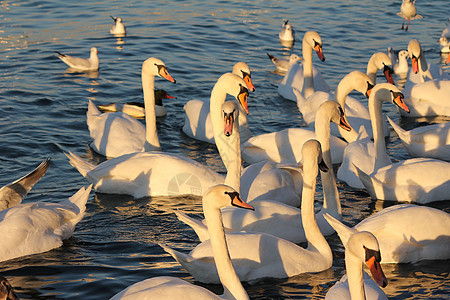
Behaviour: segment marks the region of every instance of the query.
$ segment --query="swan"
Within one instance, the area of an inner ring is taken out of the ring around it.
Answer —
[[[314,93],[305,99],[301,93],[294,88],[294,93],[297,98],[297,105],[302,115],[304,120],[308,127],[314,127],[316,114],[321,104],[329,100],[336,100],[344,109],[346,117],[354,130],[349,132],[341,129],[332,123],[331,135],[342,137],[348,142],[356,140],[357,135],[355,131],[359,131],[360,126],[364,126],[371,131],[371,124],[369,112],[363,104],[354,98],[347,96],[352,90],[356,90],[368,97],[373,86],[372,81],[366,74],[358,71],[352,71],[341,80],[336,90],[336,93],[328,93],[320,91]],[[389,129],[386,123],[385,130],[385,135],[389,136]]]
[[[318,70],[313,67],[312,60],[312,51],[315,50],[319,59],[323,62],[325,58],[322,51],[322,43],[320,35],[316,32],[312,31],[307,31],[303,37],[302,50],[303,61],[302,65],[298,64],[292,64],[278,87],[278,92],[282,97],[296,102],[296,98],[293,92],[293,88],[295,88],[303,94],[306,99],[307,97],[316,91],[330,92],[330,88]]]
[[[121,111],[135,118],[141,119],[145,117],[145,109],[143,103],[139,102],[128,102],[123,104],[117,103],[113,103],[101,105],[98,105],[98,108],[103,112],[114,112]],[[155,104],[155,111],[156,117],[161,117],[166,115],[167,113],[166,109],[163,104],[163,99],[176,99],[176,97],[171,96],[164,90],[154,90]]]
[[[393,63],[390,57],[385,53],[381,52],[377,52],[372,55],[367,65],[366,73],[371,80],[373,84],[376,84],[376,76],[378,70],[382,70],[388,83],[395,84],[392,76],[393,72],[392,67]]]
[[[278,201],[273,201],[271,197],[262,198],[248,202],[256,209],[253,211],[244,211],[230,207],[222,210],[222,216],[225,229],[229,232],[243,231],[250,232],[262,232],[270,234],[295,243],[307,242],[302,223],[301,210],[297,208]],[[328,172],[321,172],[322,184],[324,192],[324,203],[322,208],[316,215],[316,220],[319,228],[323,235],[326,236],[333,234],[334,230],[323,217],[323,213],[328,213],[339,219],[342,219],[341,206],[331,161],[330,148],[330,131],[329,122],[322,124],[318,121],[316,130],[318,139],[322,146],[323,158],[326,165],[330,166]],[[178,218],[193,228],[199,237],[201,241],[209,239],[205,221],[198,221],[177,210],[176,214]],[[326,119],[341,119],[341,113],[340,105],[333,101],[327,101],[322,104],[317,114],[330,116]]]
[[[208,228],[211,238],[210,242],[212,249],[214,261],[220,282],[224,289],[224,293],[220,296],[216,295],[205,288],[191,284],[181,279],[167,276],[155,277],[134,284],[112,297],[111,300],[124,299],[149,299],[153,298],[158,299],[164,298],[171,299],[181,299],[185,298],[192,299],[250,299],[236,274],[232,264],[222,223],[220,209],[223,207],[233,206],[246,209],[253,209],[252,206],[242,201],[238,193],[231,187],[224,185],[217,185],[209,188],[203,196],[202,201],[203,212],[208,223]]]
[[[210,114],[211,106],[214,105],[220,107],[225,100],[219,103],[214,104],[205,100],[199,100],[190,100],[185,104],[184,109],[186,113],[185,120],[182,130],[185,134],[192,138],[210,143],[214,143],[213,127],[211,123],[211,118]],[[237,75],[243,78],[249,90],[253,92],[255,89],[253,85],[249,66],[243,62],[238,62],[233,67],[232,73]],[[241,137],[241,143],[253,135],[252,134],[248,126],[246,115],[248,112],[248,107],[247,103],[240,103],[242,107],[241,112],[239,115],[239,129]]]
[[[360,222],[352,228],[350,228],[330,216],[326,216],[327,219],[339,235],[344,244],[349,237],[356,231],[367,231],[372,233],[377,238],[383,258],[382,263],[415,263],[424,260],[445,260],[450,258],[450,214],[435,208],[425,206],[410,204],[399,204],[385,208]]]
[[[65,153],[69,160],[70,164],[76,168],[89,182],[93,183],[97,192],[115,194],[126,194],[137,198],[151,196],[168,196],[190,194],[201,196],[210,186],[224,182],[223,176],[203,165],[193,160],[180,155],[155,151],[127,154],[108,160],[96,166],[90,164],[71,152]],[[217,119],[213,117],[214,127],[218,128],[217,132],[224,137],[218,138],[217,145],[224,164],[228,171],[226,183],[240,190],[236,185],[240,183],[237,179],[241,171],[241,160],[237,159],[239,142],[234,135],[225,136],[225,118],[219,110]],[[218,79],[211,93],[211,102],[220,102],[226,98],[227,93],[246,102],[248,91],[245,87],[245,82],[238,76],[227,72]],[[235,144],[230,147],[227,143]]]
[[[279,34],[279,39],[285,41],[294,41],[295,37],[295,32],[291,25],[287,23],[290,21],[288,20],[284,20],[284,25],[283,23],[282,29]]]
[[[325,297],[326,300],[338,299],[341,300],[375,300],[388,299],[383,291],[379,286],[386,287],[387,281],[379,261],[385,259],[381,255],[377,239],[372,233],[362,231],[353,233],[345,244],[345,264],[347,274],[342,277],[335,285],[330,288]],[[364,263],[368,266],[375,281],[363,270]]]
[[[416,13],[415,2],[415,0],[413,2],[410,0],[402,0],[401,10],[397,15],[403,18],[402,27],[401,29],[407,31],[409,26],[410,20],[420,19],[424,18],[422,16]],[[408,23],[406,27],[407,28],[404,28],[404,24],[406,19],[408,19]]]
[[[22,177],[0,188],[0,211],[17,205],[21,203],[23,199],[28,193],[31,189],[45,174],[50,165],[50,158],[47,158],[38,165],[33,171]]]
[[[450,43],[446,37],[442,36],[438,41],[439,44],[440,42],[440,52],[443,53],[449,53],[450,51]]]
[[[264,233],[241,233],[225,234],[231,258],[237,274],[241,281],[250,281],[268,277],[273,278],[284,278],[307,272],[320,272],[331,267],[333,258],[330,247],[318,228],[315,218],[314,205],[314,197],[316,186],[316,179],[319,168],[326,171],[326,167],[322,159],[320,144],[317,140],[309,140],[303,147],[304,157],[303,164],[304,170],[302,198],[302,216],[304,228],[308,242],[308,248],[306,249],[286,240]],[[211,239],[200,244],[188,254],[182,253],[163,245],[164,250],[169,253],[198,281],[206,283],[218,283],[219,279],[215,267],[212,262],[212,256]]]
[[[408,115],[401,111],[400,112],[402,116],[415,117],[443,116],[450,116],[450,82],[449,78],[440,67],[434,64],[428,65],[419,42],[414,39],[409,42],[408,48],[409,55],[412,61],[412,69],[409,74],[403,90],[405,97],[410,105],[411,113]]]
[[[345,182],[352,187],[363,189],[364,186],[359,177],[355,168],[356,166],[365,172],[369,174],[380,168],[392,163],[391,158],[386,154],[385,141],[383,134],[382,107],[383,101],[390,101],[408,112],[408,108],[403,101],[403,95],[398,88],[393,85],[386,83],[379,83],[372,89],[368,102],[373,132],[374,143],[369,139],[364,127],[360,129],[357,140],[348,144],[344,151],[343,160],[341,165],[338,170],[337,175],[338,179]]]
[[[434,158],[447,161],[450,161],[450,122],[428,125],[415,128],[409,131],[403,129],[388,117],[388,120],[395,131],[401,140],[408,152],[413,157],[425,157]]]
[[[292,65],[303,59],[296,54],[291,54],[288,60],[275,57],[267,53],[267,55],[276,67],[277,71],[280,72],[284,73],[287,72],[291,65]]]
[[[82,188],[70,198],[59,203],[39,202],[20,204],[0,212],[0,234],[2,237],[2,242],[0,246],[0,261],[6,261],[15,258],[33,254],[45,252],[61,246],[65,240],[71,237],[74,231],[76,225],[84,216],[87,201],[91,190],[91,186],[86,188]]]
[[[0,299],[7,300],[20,300],[20,299],[16,294],[13,288],[9,282],[4,276],[0,275]]]
[[[113,20],[114,21],[114,25],[111,27],[110,32],[111,34],[116,35],[122,36],[126,34],[126,30],[121,18],[120,17],[116,17],[110,16]]]
[[[97,48],[93,47],[90,50],[90,58],[86,59],[87,58],[83,58],[75,57],[60,53],[60,52],[56,51],[58,58],[59,58],[70,67],[77,70],[84,71],[94,71],[99,69],[99,65],[98,52]]]
[[[144,96],[145,110],[145,126],[139,121],[127,114],[122,112],[108,113],[101,113],[90,99],[87,114],[87,124],[89,128],[90,135],[93,139],[90,145],[93,150],[110,158],[132,153],[145,151],[160,150],[160,145],[157,133],[156,124],[155,108],[154,85],[154,79],[156,75],[174,83],[176,82],[168,72],[164,63],[157,58],[151,57],[144,61],[142,68],[142,83]]]

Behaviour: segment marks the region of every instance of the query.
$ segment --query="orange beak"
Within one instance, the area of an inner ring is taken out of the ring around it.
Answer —
[[[314,50],[315,50],[317,54],[319,59],[323,62],[325,61],[325,59],[324,55],[322,51],[322,47],[321,46],[317,44],[314,48]]]
[[[161,67],[163,68],[160,68],[159,73],[160,76],[173,83],[176,83],[175,79],[173,79],[171,75],[170,75],[165,67]]]
[[[242,200],[239,196],[235,196],[232,200],[232,205],[238,207],[246,209],[255,210],[252,206]]]
[[[351,131],[352,127],[349,125],[344,116],[344,114],[342,114],[340,118],[340,121],[339,126],[343,129],[347,131]]]
[[[233,119],[233,115],[227,115],[229,116],[225,116],[224,121],[225,125],[224,126],[224,135],[228,137],[232,135],[233,131],[233,125],[234,121]]]
[[[450,61],[450,52],[449,55],[447,59],[446,63],[447,65]]]
[[[248,106],[247,99],[248,92],[243,92],[245,93],[240,93],[237,98],[239,102],[242,106],[247,114],[249,114],[249,110]]]
[[[408,108],[403,100],[404,99],[400,96],[398,96],[393,100],[394,104],[395,104],[402,109],[408,113],[410,112],[409,108]]]
[[[372,256],[366,263],[369,268],[372,275],[376,283],[383,288],[387,286],[388,282],[381,267],[380,263],[376,261],[374,256]]]
[[[394,85],[395,84],[392,76],[392,69],[388,67],[387,67],[384,72],[386,78],[388,82],[389,83]]]
[[[256,91],[255,90],[255,88],[253,84],[250,76],[247,75],[243,78],[244,80],[247,85],[248,89],[252,92]]]
[[[419,71],[418,64],[418,60],[417,58],[413,56],[412,59],[412,67],[414,74],[417,74]]]

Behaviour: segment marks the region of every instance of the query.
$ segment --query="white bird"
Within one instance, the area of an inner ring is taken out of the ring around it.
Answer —
[[[238,193],[233,189],[225,185],[217,185],[208,189],[205,193],[202,200],[203,211],[208,223],[208,228],[211,238],[210,242],[212,248],[214,264],[218,273],[219,281],[222,285],[224,290],[223,294],[219,296],[202,287],[191,284],[178,278],[166,276],[150,278],[134,284],[112,297],[111,300],[126,299],[233,299],[250,299],[236,274],[231,261],[229,252],[221,219],[221,213],[220,209],[223,207],[234,206],[247,209],[254,209],[249,205],[241,200]]]
[[[121,36],[125,35],[126,33],[126,29],[122,21],[122,19],[123,18],[110,16],[114,21],[114,23],[110,30],[110,33],[114,35]]]
[[[392,76],[393,72],[392,65],[393,67],[393,63],[390,57],[385,53],[381,52],[377,52],[372,55],[367,64],[366,73],[374,84],[376,84],[376,77],[378,70],[381,70],[385,77],[388,83],[395,84]]]
[[[0,212],[0,234],[2,237],[2,242],[0,245],[0,261],[4,261],[19,257],[48,251],[61,246],[65,240],[71,237],[74,231],[76,225],[84,216],[87,201],[91,190],[91,186],[85,188],[81,188],[78,192],[68,199],[59,203],[39,202],[20,204]]]
[[[9,282],[4,276],[0,275],[0,299],[5,300],[20,300],[20,299],[16,294],[13,288]]]
[[[297,208],[281,202],[280,200],[276,200],[267,196],[256,200],[248,201],[256,209],[253,211],[244,211],[231,207],[222,210],[222,215],[224,226],[227,232],[245,231],[248,232],[262,232],[270,234],[295,243],[306,242],[305,232],[302,223],[301,210]],[[322,183],[324,198],[324,203],[321,209],[316,215],[316,220],[319,228],[323,235],[327,236],[335,232],[334,230],[323,217],[323,213],[328,213],[339,219],[342,219],[341,206],[331,161],[330,148],[330,124],[329,119],[341,119],[341,113],[340,105],[333,101],[328,101],[323,103],[317,113],[321,115],[327,115],[327,121],[317,122],[316,125],[317,138],[322,145],[323,159],[326,165],[330,166],[328,172],[321,172]],[[202,242],[209,239],[205,220],[198,221],[181,212],[176,212],[178,218],[193,228]]]
[[[40,163],[33,171],[22,177],[0,188],[0,211],[17,205],[21,203],[23,199],[28,193],[31,189],[45,174],[50,165],[50,158],[48,158]]]
[[[284,20],[284,22],[282,26],[282,29],[279,34],[279,39],[285,41],[294,41],[295,39],[295,32],[291,25],[287,23],[290,21],[288,20]]]
[[[423,260],[445,260],[450,258],[450,214],[435,208],[420,205],[406,204],[400,204],[391,206],[380,211],[367,218],[352,228],[350,228],[330,216],[326,217],[338,234],[345,245],[346,241],[355,231],[367,231],[372,233],[377,238],[383,258],[382,263],[416,263]]]
[[[214,136],[210,113],[211,105],[214,105],[210,101],[201,99],[195,99],[187,102],[184,107],[185,113],[186,113],[184,125],[181,130],[190,137],[195,139],[210,143],[214,143]],[[239,124],[239,129],[241,137],[241,143],[248,139],[252,134],[248,126],[246,114],[248,114],[248,107],[247,103],[240,103]],[[251,78],[251,74],[249,66],[243,62],[238,62],[233,67],[232,73],[235,74],[244,79],[248,89],[253,92],[255,91]],[[222,102],[217,104],[220,108]]]
[[[411,112],[407,115],[400,110],[401,116],[416,117],[443,116],[450,116],[450,78],[438,65],[432,64],[427,64],[425,57],[419,42],[414,39],[409,42],[408,47],[409,55],[412,61],[412,69],[409,73],[408,79],[403,90],[405,97],[410,105]]]
[[[379,286],[383,287],[387,286],[387,280],[381,267],[380,263],[384,258],[381,253],[376,237],[369,232],[364,231],[362,232],[354,232],[344,244],[345,248],[345,260],[346,274],[335,285],[330,288],[325,297],[326,300],[377,300],[388,299],[383,291]],[[368,267],[375,281],[363,270],[365,263]]]
[[[94,71],[99,69],[99,63],[98,52],[97,48],[93,47],[92,47],[90,51],[90,57],[86,59],[87,58],[83,58],[75,57],[60,53],[60,52],[56,51],[58,58],[59,58],[70,67],[76,70],[85,71]]]
[[[438,43],[440,43],[440,52],[443,53],[449,53],[450,51],[450,43],[446,37],[445,36],[441,36],[439,40],[438,39]]]
[[[160,145],[157,133],[155,109],[154,82],[155,76],[162,77],[171,82],[176,82],[168,72],[166,66],[161,60],[152,57],[144,61],[142,68],[142,84],[144,97],[145,115],[145,126],[139,121],[127,114],[122,112],[106,113],[101,113],[90,99],[87,114],[87,124],[89,128],[90,135],[93,140],[90,145],[93,150],[110,158],[132,153],[145,151],[160,150]]]
[[[277,71],[284,73],[288,71],[290,67],[291,66],[301,60],[302,58],[300,57],[296,54],[292,54],[290,55],[288,60],[279,58],[271,55],[268,52],[267,54],[269,58],[273,63],[276,67]]]
[[[408,51],[404,50],[400,50],[397,57],[394,53],[393,49],[390,47],[388,47],[388,54],[391,59],[392,63],[394,64],[393,69],[395,74],[402,78],[402,79],[407,77],[407,72],[408,74],[409,68],[408,61],[407,60],[409,56]]]
[[[420,19],[424,18],[422,16],[416,13],[415,2],[415,0],[413,2],[410,0],[402,0],[401,11],[396,14],[403,18],[402,27],[401,29],[407,31],[409,26],[410,20]],[[408,19],[408,23],[406,27],[407,28],[404,28],[404,24],[406,19]]]
[[[125,103],[113,103],[101,105],[98,105],[98,108],[103,112],[114,112],[121,111],[135,118],[141,119],[145,117],[145,110],[144,103],[140,102],[129,102]],[[167,111],[163,104],[163,99],[176,99],[176,97],[171,96],[164,90],[155,90],[154,94],[155,96],[155,111],[156,117],[161,117],[166,115]]]
[[[388,120],[395,131],[401,140],[408,152],[413,157],[425,157],[434,158],[447,161],[450,161],[450,122],[429,125],[418,127],[408,131],[405,130],[398,125],[388,117]]]
[[[155,151],[140,152],[123,155],[106,161],[96,166],[89,163],[72,153],[67,154],[69,161],[89,182],[93,183],[97,192],[115,194],[126,194],[137,198],[149,196],[167,196],[193,194],[201,196],[210,186],[224,182],[223,176],[203,165],[193,160],[180,155]],[[235,135],[225,136],[225,118],[221,106],[212,118],[216,132],[221,135],[216,144],[228,173],[230,180],[239,184],[238,178],[242,168],[241,161],[238,157],[239,142]],[[245,101],[249,91],[244,87],[245,83],[239,76],[227,72],[219,78],[211,93],[211,102],[218,103],[223,102],[228,94]],[[230,186],[237,186],[224,181]],[[148,110],[145,117],[149,115]]]
[[[302,48],[303,64],[292,64],[278,87],[278,92],[282,97],[296,102],[296,98],[293,91],[294,88],[301,92],[304,96],[306,98],[316,91],[330,92],[330,89],[323,77],[317,69],[313,67],[312,60],[312,50],[316,51],[318,57],[322,62],[326,60],[323,54],[321,36],[317,32],[311,31],[305,33],[302,44]]]
[[[264,233],[243,233],[225,234],[231,259],[240,281],[250,281],[265,278],[284,278],[307,272],[320,272],[331,267],[333,258],[330,247],[318,228],[315,217],[314,204],[314,197],[316,186],[316,179],[319,168],[326,171],[326,167],[322,160],[320,144],[317,140],[310,140],[303,146],[304,158],[303,164],[304,168],[304,181],[302,195],[302,216],[304,229],[308,240],[308,248],[306,249],[286,240]],[[162,247],[169,253],[198,281],[206,283],[220,283],[216,269],[212,261],[213,254],[210,240],[201,243],[188,254],[181,253],[166,246]]]
[[[345,182],[352,187],[363,189],[364,186],[356,172],[355,166],[369,174],[380,168],[392,163],[391,158],[386,154],[385,140],[383,132],[383,124],[382,105],[383,101],[390,101],[403,109],[408,110],[408,108],[403,101],[403,96],[398,88],[390,84],[384,83],[376,85],[371,92],[368,103],[373,132],[374,144],[368,137],[365,128],[360,128],[359,136],[356,141],[349,143],[345,149],[342,163],[338,170],[337,175],[338,179]]]

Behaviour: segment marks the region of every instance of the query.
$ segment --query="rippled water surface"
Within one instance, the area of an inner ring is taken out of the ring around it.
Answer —
[[[163,150],[183,154],[223,172],[224,168],[214,146],[192,140],[181,132],[184,116],[183,106],[188,100],[207,97],[219,75],[230,71],[234,62],[245,61],[250,65],[256,92],[249,96],[249,125],[255,134],[304,125],[295,103],[282,99],[277,92],[277,85],[282,78],[267,57],[266,52],[279,56],[301,53],[301,39],[305,31],[314,30],[321,34],[326,62],[314,61],[333,91],[343,76],[353,70],[365,71],[367,61],[373,53],[386,50],[389,45],[397,50],[405,49],[409,40],[415,38],[420,41],[429,62],[443,65],[437,42],[448,16],[449,1],[416,1],[417,10],[425,18],[412,21],[408,32],[400,30],[402,19],[396,15],[402,1],[194,1],[1,1],[0,48],[0,127],[1,133],[0,160],[1,184],[5,184],[25,174],[46,157],[52,157],[52,164],[47,174],[33,189],[24,201],[62,201],[88,183],[68,162],[62,150],[70,150],[96,163],[105,159],[89,150],[90,138],[86,123],[86,114],[88,98],[98,104],[142,99],[140,72],[142,62],[152,56],[162,59],[178,83],[174,85],[158,78],[155,84],[177,98],[165,102],[169,114],[158,122],[159,136]],[[162,242],[181,251],[188,251],[199,243],[193,231],[175,218],[173,211],[179,209],[201,216],[200,198],[194,197],[132,199],[126,196],[91,194],[84,219],[77,226],[74,235],[62,247],[48,252],[15,259],[1,264],[0,272],[7,276],[21,297],[28,299],[107,299],[127,286],[147,278],[162,275],[176,276],[194,282],[191,276],[157,245]],[[450,294],[449,261],[437,262],[424,261],[417,264],[391,265],[383,266],[390,283],[384,291],[392,299],[443,299]],[[335,234],[328,239],[335,256],[333,267],[325,272],[275,280],[267,279],[245,287],[252,299],[289,299],[323,298],[328,290],[344,273],[343,247]],[[352,225],[392,203],[371,200],[365,192],[353,190],[339,182],[345,222]],[[55,55],[54,50],[86,58],[92,45],[99,49],[100,71],[92,73],[71,73]],[[278,34],[284,18],[289,19],[296,31],[296,42],[291,50],[279,45]],[[112,23],[110,15],[122,17],[129,33],[123,39],[108,34]],[[387,152],[398,161],[409,157],[396,135],[392,134]],[[404,126],[415,127],[418,122],[401,120],[395,108],[388,104],[383,107],[385,113]],[[432,205],[449,212],[449,201]],[[210,289],[221,294],[221,285],[206,285]]]

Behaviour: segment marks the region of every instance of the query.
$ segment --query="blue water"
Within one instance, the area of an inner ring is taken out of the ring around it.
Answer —
[[[245,61],[250,65],[256,92],[249,96],[249,124],[254,134],[301,126],[303,121],[295,103],[282,99],[277,92],[278,83],[281,79],[265,52],[278,56],[294,53],[301,54],[301,39],[305,31],[314,30],[321,34],[326,63],[313,59],[333,91],[344,75],[354,70],[364,71],[371,55],[390,46],[397,50],[406,49],[409,40],[415,38],[420,41],[429,62],[443,65],[437,41],[448,17],[449,1],[416,1],[417,11],[425,18],[412,21],[408,32],[400,30],[402,19],[396,15],[400,8],[401,1],[148,1],[2,1],[0,11],[0,130],[1,134],[0,161],[1,185],[5,184],[27,173],[46,157],[53,158],[47,174],[33,189],[24,202],[43,201],[62,201],[88,183],[68,162],[62,150],[70,150],[97,164],[105,159],[89,150],[90,138],[86,123],[87,100],[102,103],[142,100],[140,72],[142,62],[153,55],[164,61],[177,84],[156,79],[156,87],[165,89],[178,99],[166,100],[167,116],[158,121],[159,138],[164,151],[181,153],[223,172],[224,168],[214,146],[189,139],[181,132],[184,116],[183,106],[188,100],[207,97],[220,74],[231,71],[234,62]],[[200,199],[195,197],[133,199],[125,196],[91,194],[84,219],[77,226],[73,236],[60,249],[3,262],[0,267],[0,272],[8,278],[21,297],[27,299],[107,299],[127,286],[150,277],[165,275],[176,276],[193,283],[193,278],[157,245],[162,242],[181,251],[189,251],[199,243],[194,232],[176,219],[172,211],[179,209],[201,216]],[[415,264],[383,265],[389,284],[384,291],[392,299],[444,299],[450,294],[450,261],[428,261]],[[343,247],[336,235],[328,238],[335,256],[333,267],[328,271],[275,280],[268,279],[245,287],[252,299],[322,299],[327,291],[344,273]],[[345,223],[352,225],[392,203],[371,200],[365,192],[353,190],[339,182]],[[100,72],[87,74],[68,72],[66,66],[55,56],[54,51],[87,57],[92,46],[99,49]],[[279,45],[278,36],[284,18],[289,19],[296,32],[296,42],[291,50]],[[122,17],[129,33],[123,39],[108,34],[112,23],[110,15]],[[410,158],[394,133],[388,144],[388,153],[397,160]],[[383,111],[396,121],[411,128],[418,125],[415,121],[401,120],[395,108],[387,103]],[[449,212],[449,200],[431,205]],[[219,285],[204,285],[210,289],[221,294]],[[364,102],[360,94],[353,95]]]

